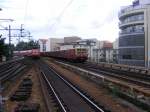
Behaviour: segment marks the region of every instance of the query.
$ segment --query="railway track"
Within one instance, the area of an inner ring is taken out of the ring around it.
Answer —
[[[68,62],[60,61],[61,62],[76,66],[82,68],[86,70],[89,70],[96,73],[100,74],[104,76],[107,76],[111,78],[111,77],[114,78],[127,82],[132,85],[136,85],[146,88],[150,88],[150,76],[148,75],[143,75],[137,74],[139,75],[132,73],[132,74],[126,71],[121,71],[120,69],[120,71],[107,68],[107,70],[105,67],[105,69],[98,66],[99,65],[88,63],[72,63]]]
[[[4,86],[7,81],[13,81],[22,70],[25,69],[26,65],[22,64],[23,58],[20,59],[11,61],[3,63],[4,64],[0,64],[0,81],[2,86]]]
[[[24,60],[24,58],[20,58],[18,59],[17,59],[5,62],[1,63],[0,64],[0,77],[2,73],[12,68],[18,64],[23,60]]]
[[[70,82],[60,75],[46,64],[47,63],[41,62],[40,61],[39,66],[40,70],[43,78],[47,85],[47,89],[49,90],[49,94],[52,96],[53,95],[55,99],[55,102],[57,102],[57,106],[59,106],[59,111],[62,112],[82,112],[80,111],[87,112],[110,112],[109,110],[100,105],[96,103],[83,92],[81,92],[81,90]]]
[[[138,72],[140,71],[138,68],[136,72],[136,67],[135,69],[134,67],[132,72],[132,68],[123,68],[123,67],[119,69],[114,67],[106,67],[105,65],[105,67],[98,64],[95,64],[87,62],[85,64],[84,62],[84,66],[88,68],[96,68],[103,71],[107,71],[112,73],[119,74],[122,76],[124,76],[132,78],[139,80],[140,78],[140,80],[149,82],[150,80],[150,74],[149,76],[146,72],[144,73]],[[83,64],[80,65],[81,67],[82,65]]]
[[[87,77],[93,81],[101,85],[103,85],[110,90],[120,97],[123,98],[136,105],[139,107],[143,108],[145,110],[149,110],[150,108],[149,109],[150,88],[149,83],[146,83],[149,81],[145,81],[144,84],[142,79],[142,81],[138,80],[135,79],[137,78],[126,77],[122,77],[121,74],[115,75],[117,74],[105,71],[98,70],[98,67],[93,66],[96,68],[91,67],[91,65],[84,66],[84,64],[77,64],[59,61],[56,61],[56,63],[61,65],[65,68],[67,68],[70,70],[72,70],[80,74],[80,72],[82,76]]]

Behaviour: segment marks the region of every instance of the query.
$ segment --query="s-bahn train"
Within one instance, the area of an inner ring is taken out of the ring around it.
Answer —
[[[83,48],[77,48],[73,49],[63,50],[58,51],[48,52],[42,52],[41,55],[43,56],[50,57],[54,58],[61,59],[74,62],[85,62],[88,58],[88,53],[87,49]]]
[[[32,50],[27,50],[19,51],[15,51],[13,52],[14,56],[23,56],[26,57],[24,56],[29,57],[36,58],[40,58],[40,53],[39,49],[30,49]]]
[[[46,57],[50,57],[54,58],[61,59],[74,62],[85,62],[88,58],[88,53],[87,49],[83,48],[77,48],[73,49],[63,50],[58,51],[46,52],[40,52],[39,49],[35,49],[20,51],[14,51],[14,56],[22,56],[26,57],[39,58],[41,56]]]

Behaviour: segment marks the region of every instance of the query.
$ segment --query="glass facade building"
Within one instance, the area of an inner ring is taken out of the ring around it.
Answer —
[[[149,53],[148,52],[150,48],[149,43],[150,45],[149,38],[148,30],[149,20],[149,13],[150,9],[148,3],[147,5],[143,5],[137,4],[136,7],[133,3],[133,5],[127,7],[121,10],[119,14],[119,21],[120,19],[119,26],[120,30],[119,37],[119,62],[120,64],[124,64],[136,66],[149,66],[149,61],[148,61],[150,56],[148,55]]]

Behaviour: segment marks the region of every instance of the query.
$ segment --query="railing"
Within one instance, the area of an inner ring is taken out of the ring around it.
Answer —
[[[127,21],[123,21],[118,24],[123,24],[131,22],[144,21],[144,17],[142,18],[136,18],[136,17],[133,19],[131,19]]]
[[[142,29],[141,31],[139,30],[137,31],[125,31],[119,32],[119,35],[128,34],[142,34],[140,33],[144,34],[144,31]]]
[[[147,5],[143,5],[135,6],[131,5],[129,6],[121,9],[121,10],[118,15],[120,16],[127,12],[134,10],[141,9],[145,8],[146,6]]]
[[[136,20],[134,21],[123,22],[119,22],[119,26],[122,26],[130,24],[140,24],[138,23],[143,24],[144,24],[144,20]],[[133,22],[135,23],[130,23]]]

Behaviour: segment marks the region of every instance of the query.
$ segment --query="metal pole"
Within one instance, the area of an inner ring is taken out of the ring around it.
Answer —
[[[23,28],[23,24],[21,24],[20,31],[19,41],[18,39],[20,45],[20,41],[21,37],[23,37],[22,33],[23,29],[21,28]],[[19,54],[20,56],[20,51],[21,49],[19,47],[18,52],[19,50]]]
[[[11,59],[11,26],[9,25],[8,31],[9,29],[9,35],[8,33],[9,37],[9,59]]]
[[[20,33],[20,37],[23,37],[22,32],[23,34],[22,30],[23,32],[23,24],[21,24]]]
[[[99,47],[97,50],[97,63],[99,63]]]
[[[31,33],[29,31],[28,34],[29,34],[28,38],[30,42],[31,38],[29,37],[31,37]]]

